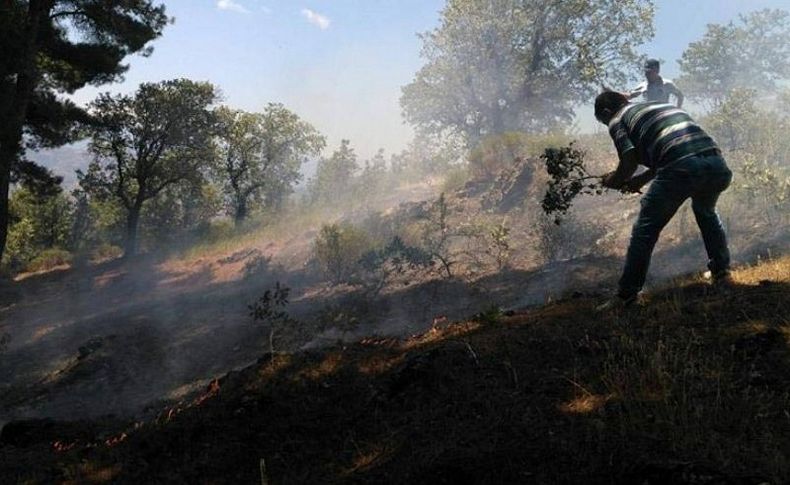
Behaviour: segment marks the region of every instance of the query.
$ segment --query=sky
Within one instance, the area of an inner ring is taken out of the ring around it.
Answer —
[[[128,59],[130,67],[123,83],[80,90],[73,96],[77,102],[86,103],[102,92],[130,93],[138,84],[182,77],[215,83],[223,93],[224,104],[249,111],[258,111],[271,102],[282,103],[327,136],[329,154],[346,137],[362,158],[371,157],[379,147],[391,154],[405,148],[412,135],[411,129],[403,123],[399,101],[401,87],[409,83],[421,66],[419,34],[437,27],[444,0],[164,0],[168,15],[176,19],[153,44],[154,52],[150,57],[133,56]],[[737,18],[737,14],[764,8],[790,8],[789,0],[656,0],[655,39],[637,49],[642,53],[663,60],[662,74],[671,79],[678,74],[677,61],[689,43],[702,37],[708,23],[725,23]],[[578,109],[578,128],[587,132],[595,126],[590,106]]]

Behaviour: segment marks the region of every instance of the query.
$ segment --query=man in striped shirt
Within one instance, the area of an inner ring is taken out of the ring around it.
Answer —
[[[661,231],[686,199],[691,198],[693,211],[702,236],[709,259],[708,265],[715,284],[725,286],[730,284],[730,256],[723,226],[716,212],[716,204],[720,194],[729,186],[732,176],[714,140],[684,111],[670,104],[658,103],[630,103],[624,93],[609,91],[597,96],[595,103],[595,114],[597,119],[608,126],[619,157],[617,170],[604,177],[602,183],[606,187],[635,192],[650,180],[655,179],[650,188],[641,201],[641,209],[633,230],[617,296],[599,307],[600,311],[629,305],[635,301],[645,281],[653,249]],[[633,176],[640,164],[648,168],[643,173]]]

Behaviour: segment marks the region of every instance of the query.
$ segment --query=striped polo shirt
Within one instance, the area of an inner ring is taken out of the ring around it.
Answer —
[[[653,169],[658,169],[668,164],[691,156],[719,149],[717,143],[684,111],[671,104],[659,103],[630,103],[621,109],[609,123],[609,132],[620,156],[632,149],[636,149],[643,165]]]

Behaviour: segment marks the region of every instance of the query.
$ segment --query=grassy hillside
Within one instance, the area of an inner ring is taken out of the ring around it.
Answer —
[[[598,299],[582,294],[517,313],[485,312],[466,322],[440,323],[432,331],[403,340],[369,340],[313,352],[264,356],[254,365],[213,382],[203,394],[158,411],[156,416],[141,422],[15,423],[4,428],[0,450],[0,482],[12,483],[394,483],[789,483],[790,475],[790,257],[743,268],[735,273],[737,287],[729,294],[712,293],[704,282],[691,277],[676,281],[650,294],[644,308],[596,316],[592,310]]]

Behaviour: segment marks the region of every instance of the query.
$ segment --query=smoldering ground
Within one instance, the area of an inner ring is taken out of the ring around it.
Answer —
[[[158,409],[156,402],[179,399],[203,387],[213,378],[254,361],[268,349],[268,327],[251,321],[248,305],[278,281],[292,290],[288,311],[296,323],[276,331],[276,351],[321,346],[372,335],[401,337],[471,316],[494,306],[504,310],[538,304],[573,293],[604,294],[614,285],[621,264],[622,248],[607,255],[594,255],[579,247],[571,250],[575,256],[548,263],[519,264],[480,275],[449,278],[424,275],[404,284],[392,286],[373,297],[351,284],[339,285],[327,281],[311,264],[311,242],[317,231],[310,229],[289,239],[183,260],[150,255],[133,262],[121,260],[27,277],[13,284],[14,295],[0,311],[0,317],[12,338],[0,361],[0,421],[38,417],[74,419],[109,415],[130,416]],[[652,284],[705,265],[704,248],[682,213],[666,232],[653,263]],[[622,244],[635,214],[635,199],[605,201],[593,198],[579,205],[580,212],[601,210],[600,204],[614,204],[619,210],[607,212]],[[750,261],[771,246],[780,249],[788,234],[779,230],[771,238],[759,237],[759,244],[750,245],[747,231],[735,232],[735,260]],[[324,325],[328,307],[359,321],[347,329]]]

